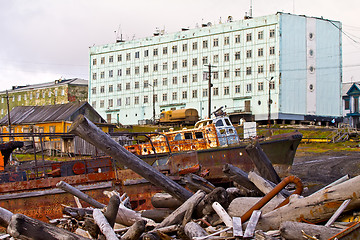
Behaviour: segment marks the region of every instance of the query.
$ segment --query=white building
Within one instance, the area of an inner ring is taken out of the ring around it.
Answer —
[[[90,52],[90,68],[89,103],[109,122],[119,122],[123,124],[136,124],[141,120],[153,118],[153,107],[157,116],[163,110],[195,107],[199,112],[200,117],[204,118],[208,116],[208,81],[204,75],[208,70],[208,64],[212,65],[211,109],[214,110],[222,106],[226,107],[226,112],[237,116],[250,115],[257,121],[267,120],[269,112],[269,91],[271,100],[271,120],[311,120],[322,121],[341,116],[342,49],[341,44],[341,22],[324,19],[281,13],[272,15],[216,24],[203,24],[200,28],[186,29],[172,34],[155,33],[154,36],[125,42],[120,42],[91,47]]]

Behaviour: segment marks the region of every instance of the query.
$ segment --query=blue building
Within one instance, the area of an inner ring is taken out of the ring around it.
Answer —
[[[211,111],[223,106],[234,121],[246,116],[256,121],[267,121],[270,114],[271,120],[283,121],[290,120],[328,121],[342,116],[341,99],[342,67],[342,57],[341,22],[321,18],[302,16],[285,13],[277,13],[272,15],[234,21],[231,17],[225,23],[208,23],[194,29],[183,29],[178,32],[168,34],[163,31],[155,31],[154,36],[128,41],[121,41],[90,48],[90,64],[89,103],[109,122],[119,122],[123,124],[136,124],[140,121],[153,118],[153,108],[157,118],[161,111],[184,108],[196,108],[201,118],[206,118],[208,114],[209,94],[211,94]],[[208,89],[208,64],[215,66],[211,68],[211,78],[212,88]]]

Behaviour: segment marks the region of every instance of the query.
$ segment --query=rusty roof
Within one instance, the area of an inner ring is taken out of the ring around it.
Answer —
[[[29,124],[47,122],[72,121],[80,114],[88,115],[85,113],[89,113],[89,111],[84,109],[90,109],[92,118],[92,121],[102,123],[106,121],[86,102],[73,102],[65,104],[50,105],[40,106],[18,106],[11,110],[10,114],[10,118],[11,124],[19,125],[20,124]],[[7,115],[0,120],[0,125],[8,125],[8,119]]]

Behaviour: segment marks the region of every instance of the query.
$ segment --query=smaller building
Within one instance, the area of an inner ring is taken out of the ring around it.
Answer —
[[[356,82],[354,83],[344,83],[343,86],[343,92],[342,96],[343,102],[343,111],[344,121],[345,123],[349,123],[352,127],[359,128],[360,128],[360,113],[359,108],[360,86],[360,82]]]

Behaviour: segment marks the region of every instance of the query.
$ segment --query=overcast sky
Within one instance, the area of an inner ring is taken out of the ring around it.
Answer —
[[[234,20],[243,19],[245,12],[249,12],[250,0],[184,0],[180,1],[162,0],[135,0],[131,1],[117,0],[0,0],[0,91],[8,89],[16,85],[26,85],[53,81],[60,78],[78,78],[89,79],[89,46],[98,45],[115,42],[116,35],[122,33],[123,39],[127,40],[149,36],[153,33],[156,28],[165,29],[169,33],[178,31],[183,27],[193,28],[198,24],[205,22],[219,23],[220,18],[223,22],[229,16],[233,16]],[[343,25],[343,57],[343,82],[360,81],[360,1],[354,0],[252,0],[254,17],[273,14],[279,11],[324,18],[341,21]]]

